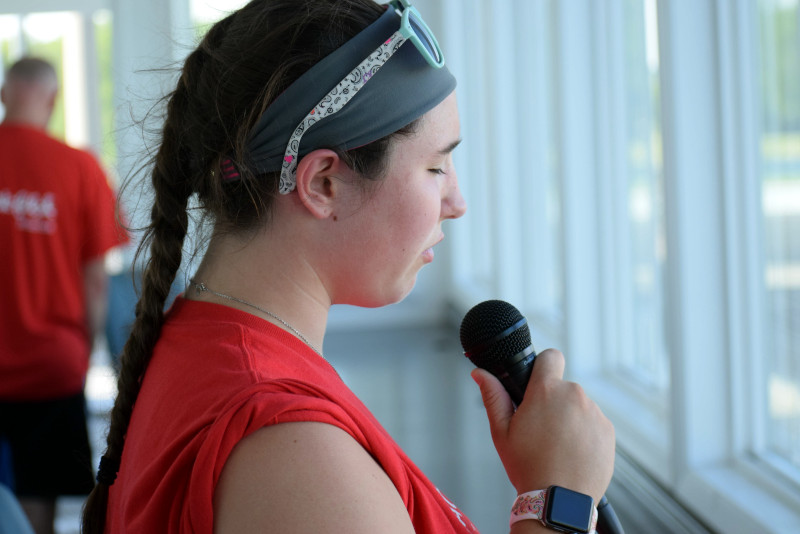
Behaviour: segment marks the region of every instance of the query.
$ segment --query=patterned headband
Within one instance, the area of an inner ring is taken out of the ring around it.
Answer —
[[[269,106],[252,131],[247,146],[247,164],[250,170],[257,174],[279,171],[287,164],[293,172],[299,159],[317,148],[337,148],[348,150],[362,146],[399,130],[439,104],[455,89],[456,81],[446,67],[432,68],[413,46],[401,46],[384,63],[373,53],[380,45],[390,46],[389,40],[398,29],[400,19],[391,7],[379,19],[318,63],[299,78]],[[369,74],[369,84],[355,79],[356,89],[342,87],[350,92],[346,104],[339,105],[335,114],[325,114],[319,119],[308,121],[309,112],[322,104],[321,112],[331,104],[319,102],[332,89],[346,82],[345,78],[366,63],[371,63],[363,70]],[[303,128],[301,141],[290,161],[286,161],[287,145],[299,126]],[[238,179],[238,171],[228,159],[223,164],[223,179]],[[294,187],[293,181],[287,184],[282,178],[281,193],[290,192]]]

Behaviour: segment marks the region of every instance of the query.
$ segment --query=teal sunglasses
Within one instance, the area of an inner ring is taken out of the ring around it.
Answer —
[[[397,11],[401,17],[401,23],[399,31],[403,37],[412,42],[420,53],[433,68],[441,68],[444,64],[444,57],[437,41],[431,30],[424,21],[416,8],[412,6],[408,0],[392,0],[389,5]]]
[[[443,67],[445,62],[441,49],[433,33],[424,21],[417,9],[412,6],[408,0],[392,0],[387,6],[400,16],[400,28],[359,64],[311,110],[295,129],[287,145],[281,170],[279,189],[280,194],[288,194],[296,188],[296,172],[300,142],[303,135],[314,122],[337,112],[366,84],[383,64],[407,41],[411,42],[430,66],[438,69]]]

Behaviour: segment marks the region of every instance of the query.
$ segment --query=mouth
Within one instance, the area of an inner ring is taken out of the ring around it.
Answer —
[[[422,258],[425,263],[429,263],[433,261],[435,254],[433,248],[437,245],[444,239],[444,235],[440,235],[438,239],[433,245],[422,252]]]

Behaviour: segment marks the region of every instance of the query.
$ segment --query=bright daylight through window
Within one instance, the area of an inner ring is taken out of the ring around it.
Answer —
[[[760,26],[760,58],[762,96],[760,152],[760,170],[763,218],[764,295],[765,387],[767,397],[764,435],[767,457],[775,461],[800,484],[800,348],[800,0],[761,0],[759,4]]]

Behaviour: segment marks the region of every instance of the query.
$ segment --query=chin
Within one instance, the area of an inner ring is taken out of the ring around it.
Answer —
[[[365,308],[378,308],[398,303],[407,297],[413,289],[416,281],[416,276],[410,282],[404,285],[397,284],[392,288],[384,288],[380,291],[377,291],[370,295],[361,295],[347,302],[340,302],[343,304],[348,304]]]
[[[386,304],[394,304],[400,302],[406,298],[411,292],[415,286],[416,282],[416,273],[405,286],[398,286],[395,294],[390,297]]]

